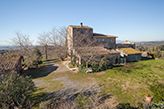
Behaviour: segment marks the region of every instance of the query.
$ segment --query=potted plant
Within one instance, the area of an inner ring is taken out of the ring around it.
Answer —
[[[149,92],[147,92],[145,96],[146,97],[146,101],[149,102],[151,102],[153,97],[151,96]]]

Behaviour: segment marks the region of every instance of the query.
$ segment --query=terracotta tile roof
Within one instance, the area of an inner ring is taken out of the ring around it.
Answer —
[[[126,53],[127,54],[141,54],[141,52],[136,50],[132,48],[122,48],[118,49]]]
[[[77,47],[76,49],[75,47],[75,52],[76,50],[77,54],[85,56],[89,55],[87,56],[92,55],[100,55],[113,54],[118,54],[120,53],[113,49],[111,50],[109,50],[103,47]]]
[[[15,67],[18,63],[18,61],[20,58],[20,56],[16,56],[18,57],[4,58],[0,57],[0,71],[10,70],[11,68],[11,70],[15,68]]]
[[[93,33],[93,37],[96,38],[119,38],[117,36],[109,35],[102,34],[98,33]]]
[[[83,27],[74,25],[69,25],[69,27],[76,28],[87,28],[94,29],[88,26],[81,26]]]

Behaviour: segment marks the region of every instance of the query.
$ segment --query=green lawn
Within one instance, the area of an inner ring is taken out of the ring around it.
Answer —
[[[149,60],[130,63],[128,65],[121,67],[115,67],[106,71],[107,72],[106,74],[94,76],[99,82],[100,85],[104,86],[104,93],[112,93],[116,98],[118,102],[125,103],[130,103],[135,106],[138,101],[143,101],[145,93],[150,91],[148,87],[148,84],[151,84],[156,81],[164,82],[164,60],[160,59],[155,59],[157,60]]]
[[[83,84],[87,82],[88,84],[91,82],[89,78],[95,78],[97,83],[102,86],[104,87],[103,93],[111,94],[116,98],[117,102],[124,103],[129,103],[134,106],[136,106],[137,102],[142,102],[145,98],[144,96],[146,92],[150,92],[149,87],[148,89],[148,84],[152,84],[153,82],[158,81],[164,83],[164,60],[162,59],[157,59],[155,60],[148,60],[130,63],[127,65],[120,67],[116,66],[111,69],[102,72],[85,74],[87,73],[79,73],[75,74],[70,71],[66,72],[60,72],[52,73],[54,72],[45,75],[40,72],[44,69],[37,69],[34,74],[34,72],[31,72],[34,79],[39,81],[42,83],[38,88],[42,90],[38,90],[37,94],[42,94],[43,92],[43,95],[47,93],[47,91],[53,91],[60,88],[63,88],[63,84],[59,81],[52,81],[53,78],[62,77],[63,77],[67,76],[71,81],[75,81],[79,82]]]

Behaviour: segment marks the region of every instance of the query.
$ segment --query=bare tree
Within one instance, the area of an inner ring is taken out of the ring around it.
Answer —
[[[53,44],[55,46],[65,46],[66,36],[66,27],[62,27],[58,28],[54,27],[53,28],[50,32],[49,39],[51,44]]]
[[[47,33],[44,32],[40,34],[39,33],[38,42],[42,47],[43,45],[45,49],[46,59],[48,58],[47,49],[48,51],[48,45],[50,44],[49,35],[51,34]]]
[[[11,53],[10,51],[11,56],[14,55],[14,56],[16,55],[15,52],[17,52],[17,55],[20,55],[24,57],[24,60],[25,66],[29,67],[33,66],[33,64],[37,59],[38,61],[37,57],[38,58],[33,52],[33,50],[36,50],[32,48],[35,46],[32,45],[32,41],[30,39],[29,35],[25,35],[19,32],[16,32],[16,36],[12,38],[10,42],[15,46],[17,47],[17,49],[12,51]]]
[[[29,37],[29,35],[23,35],[22,33],[18,32],[17,31],[15,37],[12,38],[10,42],[20,50],[20,53],[19,51],[20,55],[24,55],[22,56],[26,55],[30,55],[31,50],[30,47],[32,46],[32,42]]]
[[[54,27],[51,31],[49,36],[50,44],[54,46],[55,47],[56,55],[62,59],[64,55],[66,55],[67,52],[66,47],[66,27],[62,27],[58,28]]]

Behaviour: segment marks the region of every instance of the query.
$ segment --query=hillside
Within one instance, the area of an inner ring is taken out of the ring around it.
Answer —
[[[135,42],[136,46],[148,46],[146,47],[161,45],[159,44],[164,44],[164,41],[149,41],[147,42]]]

